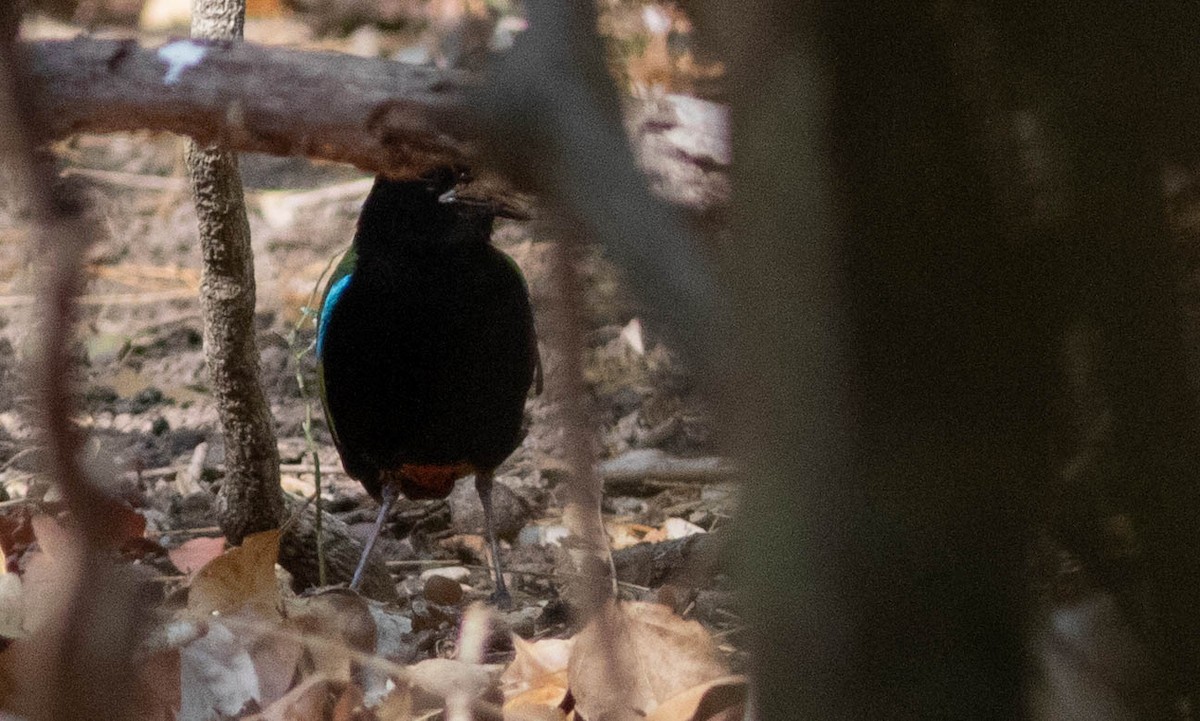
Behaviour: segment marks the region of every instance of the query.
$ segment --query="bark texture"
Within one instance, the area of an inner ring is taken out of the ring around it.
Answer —
[[[219,144],[230,149],[312,157],[349,163],[367,170],[409,174],[431,165],[463,162],[470,148],[451,122],[466,112],[465,93],[471,78],[467,73],[410,66],[390,61],[237,43],[203,42],[229,37],[197,33],[197,40],[177,40],[162,48],[144,48],[135,42],[81,38],[65,41],[44,41],[21,45],[39,87],[38,104],[49,124],[47,135],[60,138],[78,132],[107,132],[146,129],[165,130],[189,136],[202,145]],[[230,20],[219,13],[212,18],[197,16],[198,28],[212,28]]]
[[[260,365],[254,330],[256,291],[250,233],[236,153],[219,147],[202,147],[190,141],[185,156],[194,191],[202,256],[201,293],[206,359],[213,391],[216,398],[226,447],[226,472],[218,504],[219,522],[225,536],[235,544],[247,534],[278,527],[283,517],[283,494],[279,484],[279,458],[268,405],[259,377]],[[208,40],[239,40],[243,34],[245,0],[196,0],[193,10],[192,35]]]
[[[201,291],[206,357],[213,391],[217,400],[226,448],[226,472],[218,503],[219,523],[225,536],[237,544],[248,533],[279,527],[285,516],[285,500],[280,484],[279,457],[268,403],[260,381],[260,366],[254,328],[255,288],[253,253],[236,152],[220,147],[202,147],[194,141],[188,143],[186,159],[193,185],[200,230],[202,260]],[[293,524],[282,542],[280,560],[301,587],[317,585],[315,509],[305,509],[299,523]],[[193,34],[208,40],[238,40],[242,34],[244,0],[197,0],[193,15]],[[323,518],[331,583],[349,580],[361,548],[345,526]],[[368,567],[363,592],[379,599],[395,599],[395,591],[383,562],[377,560]]]
[[[225,477],[220,493],[219,520],[223,533],[236,544],[247,534],[280,526],[283,514],[283,495],[279,483],[279,458],[268,405],[259,378],[259,359],[254,330],[255,284],[250,236],[236,154],[219,148],[201,148],[189,142],[186,158],[193,185],[200,230],[202,260],[201,293],[206,357],[212,389],[216,398],[225,441]]]

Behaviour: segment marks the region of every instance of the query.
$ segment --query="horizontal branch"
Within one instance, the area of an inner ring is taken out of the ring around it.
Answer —
[[[454,119],[466,115],[466,98],[473,77],[464,73],[338,54],[272,47],[243,43],[231,44],[178,40],[158,48],[146,48],[133,41],[80,38],[64,41],[40,41],[21,44],[39,86],[38,109],[48,126],[43,137],[60,138],[73,134],[142,130],[171,131],[207,144],[219,142],[236,150],[300,156],[349,163],[367,171],[405,173],[439,164],[463,162],[470,148]]]
[[[468,162],[474,153],[468,132],[477,80],[473,74],[340,54],[257,45],[178,40],[158,48],[146,48],[131,40],[105,40],[83,37],[65,41],[36,41],[20,44],[39,86],[38,109],[44,119],[43,138],[54,139],[81,133],[156,130],[185,135],[201,143],[221,143],[230,149],[344,162],[370,172],[412,175],[434,165]],[[631,106],[629,129],[655,192],[674,204],[701,211],[723,205],[729,195],[724,170],[728,163],[727,123],[722,106],[695,99],[672,96]],[[485,182],[473,187],[471,192],[503,202],[521,212],[528,201],[500,186],[490,187]]]

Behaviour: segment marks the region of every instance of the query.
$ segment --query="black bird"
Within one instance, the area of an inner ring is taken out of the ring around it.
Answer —
[[[381,504],[376,524],[350,586],[357,589],[366,561],[398,492],[412,499],[444,498],[458,479],[473,473],[484,512],[495,572],[494,602],[504,607],[511,603],[501,571],[491,500],[494,471],[524,439],[524,403],[536,375],[540,391],[541,372],[531,306],[524,278],[513,260],[489,243],[497,206],[458,197],[455,191],[461,172],[441,167],[416,180],[392,180],[379,175],[362,208],[354,241],[332,276],[323,296],[316,343],[320,389],[328,423],[345,469]]]

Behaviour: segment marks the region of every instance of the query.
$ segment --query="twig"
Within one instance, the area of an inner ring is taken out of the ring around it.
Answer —
[[[598,579],[586,579],[581,575],[563,571],[547,572],[510,568],[506,566],[503,571],[507,574],[521,575],[549,580],[576,579],[586,580],[592,582],[605,583],[608,577],[602,577]],[[466,564],[450,561],[433,560],[431,561],[390,561],[385,564],[390,568],[398,568],[413,565],[443,565],[485,571],[490,570],[489,566],[478,564]],[[619,580],[615,584],[629,589],[641,592],[651,592],[653,588]]]
[[[657,449],[638,449],[629,451],[618,457],[601,463],[598,472],[607,484],[638,482],[648,478],[660,480],[687,480],[703,483],[727,480],[738,471],[736,466],[724,458],[716,457],[682,458],[669,455]]]
[[[203,536],[221,532],[220,528],[216,526],[203,527],[181,529],[167,530],[159,532],[159,536],[173,535],[188,535]]]
[[[93,306],[143,305],[182,300],[195,300],[198,292],[192,288],[180,288],[168,290],[137,293],[114,293],[90,294],[79,296],[76,301],[78,305]],[[44,299],[38,295],[12,295],[0,297],[0,308],[14,308],[35,305]]]
[[[306,442],[306,450],[312,460],[311,472],[314,476],[316,507],[315,533],[318,562],[318,579],[321,586],[327,585],[326,563],[324,544],[322,490],[322,474],[319,456],[312,431],[312,404],[302,370],[302,359],[314,348],[312,343],[306,344],[303,348],[299,347],[298,339],[303,325],[310,320],[315,324],[317,319],[313,308],[324,279],[333,267],[337,256],[332,256],[314,284],[305,307],[301,309],[301,314],[288,337],[288,343],[296,367],[295,378],[302,399],[305,405],[305,419],[302,426]]]
[[[162,190],[179,191],[188,189],[187,179],[182,178],[140,174],[79,167],[67,167],[60,173],[65,177],[81,177],[106,184],[141,190],[162,191]]]

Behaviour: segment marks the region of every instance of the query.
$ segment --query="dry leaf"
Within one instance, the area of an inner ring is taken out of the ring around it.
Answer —
[[[531,642],[513,634],[512,639],[515,652],[514,659],[499,677],[505,698],[512,699],[530,690],[546,685],[548,679],[566,672],[574,644],[574,639],[547,639]],[[565,693],[565,676],[562,685]]]
[[[15,508],[6,509],[5,513],[0,514],[0,549],[3,553],[5,561],[5,568],[9,573],[18,571],[18,563],[20,558],[36,540],[31,522],[34,515],[34,510],[31,505],[22,505]]]
[[[139,25],[142,30],[153,32],[158,32],[176,29],[186,29],[190,23],[191,15],[191,3],[187,0],[149,0],[143,5],[139,18]]]
[[[567,694],[567,671],[564,670],[541,677],[536,684],[507,700],[503,707],[505,712],[545,709],[553,709],[561,711],[561,706]]]
[[[421,661],[409,668],[409,682],[418,689],[441,699],[454,695],[463,695],[471,699],[481,698],[492,689],[500,669],[496,666],[469,664],[449,659],[435,658]]]
[[[308,646],[308,653],[314,670],[330,678],[349,681],[353,664],[347,649],[369,654],[375,652],[377,631],[375,620],[365,599],[353,592],[342,589],[333,589],[311,596],[289,599],[287,605],[289,625],[306,636],[323,638],[331,643]]]
[[[77,574],[77,566],[73,561],[61,562],[47,552],[34,552],[29,554],[22,580],[26,599],[37,599],[36,603],[24,603],[24,628],[31,633],[37,632],[47,621],[53,623],[65,613],[70,603],[74,580]]]
[[[569,686],[580,716],[590,720],[643,718],[664,701],[688,689],[728,675],[728,670],[719,659],[716,645],[707,631],[697,622],[683,619],[663,605],[638,602],[624,603],[610,602],[577,637],[569,668]]]
[[[375,713],[378,721],[412,721],[414,708],[412,689],[408,683],[401,683],[376,706]]]
[[[572,721],[576,718],[573,712],[569,715],[559,708],[536,705],[521,705],[510,707],[507,703],[503,710],[504,721]]]
[[[337,699],[330,714],[331,721],[355,721],[363,716],[364,694],[361,688],[354,684],[348,684]]]
[[[284,14],[282,5],[280,0],[247,0],[246,7],[246,17],[259,18],[279,17]]]
[[[245,717],[244,721],[323,721],[331,718],[334,705],[345,689],[346,683],[319,675],[315,675],[304,680],[287,694],[265,708],[261,713]]]
[[[259,680],[260,700],[263,705],[272,703],[285,695],[292,686],[295,679],[297,666],[304,652],[303,644],[294,639],[278,634],[264,633],[251,644],[247,644],[254,667]]]
[[[280,533],[277,529],[247,535],[241,546],[232,548],[210,562],[198,571],[190,584],[188,602],[189,611],[202,614],[229,614],[245,609],[266,617],[279,617],[280,597],[274,568],[278,554]]]
[[[726,676],[688,689],[664,701],[647,717],[647,721],[733,721],[742,718],[747,691],[747,683],[744,676]]]
[[[217,715],[232,716],[241,713],[248,703],[260,701],[261,695],[257,672],[243,639],[223,625],[215,622],[208,624],[207,634],[180,649],[180,676],[181,682],[180,721],[207,720]]]
[[[605,523],[605,528],[609,537],[610,549],[619,550],[641,543],[646,535],[655,531],[653,527],[641,524],[609,521]]]
[[[0,577],[0,637],[11,639],[21,638],[26,635],[25,622],[25,604],[21,579],[14,573],[2,573]]]
[[[682,518],[671,517],[667,519],[661,527],[646,534],[642,540],[644,542],[657,543],[669,540],[674,540],[693,535],[707,533],[703,528]]]
[[[225,548],[225,537],[198,537],[189,540],[177,547],[167,551],[167,556],[172,563],[181,573],[190,574],[198,570],[222,554]]]

